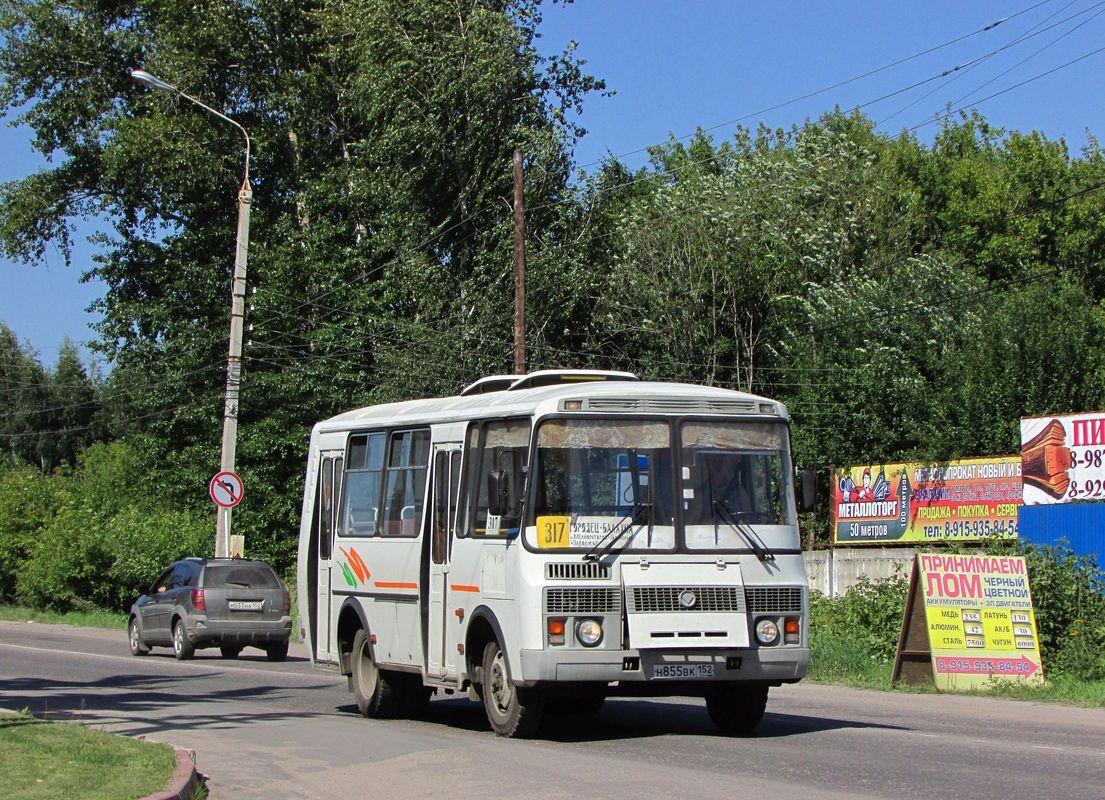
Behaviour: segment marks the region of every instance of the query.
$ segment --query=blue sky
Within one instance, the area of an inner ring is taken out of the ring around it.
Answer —
[[[928,121],[948,105],[974,104],[993,124],[1013,130],[1041,130],[1052,138],[1064,137],[1075,155],[1087,143],[1087,131],[1105,136],[1105,108],[1101,96],[1105,52],[1092,53],[1105,45],[1105,0],[995,0],[899,2],[798,0],[788,4],[706,0],[579,0],[571,5],[545,5],[540,49],[552,54],[574,39],[590,73],[605,79],[614,96],[589,98],[580,121],[589,132],[576,149],[577,162],[587,168],[610,152],[635,167],[645,162],[644,147],[706,127],[718,139],[732,135],[737,123],[790,127],[838,106],[848,110],[858,105],[889,134],[912,128],[923,141],[930,141],[937,127]],[[87,306],[102,294],[103,286],[78,280],[91,264],[93,248],[84,241],[93,226],[79,225],[74,265],[67,269],[57,249],[51,247],[40,265],[1,263],[0,317],[50,365],[64,336],[80,343],[93,338]],[[0,128],[0,180],[16,179],[42,167],[44,159],[32,150],[26,129]],[[956,43],[794,103],[787,102],[960,38]],[[981,29],[1002,19],[1007,20],[983,33]]]

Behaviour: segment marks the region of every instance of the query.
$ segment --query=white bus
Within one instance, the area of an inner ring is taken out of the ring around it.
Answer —
[[[404,402],[357,409],[319,423],[311,433],[298,552],[298,593],[302,634],[314,664],[346,674],[360,712],[369,717],[418,716],[434,691],[467,692],[483,703],[493,731],[504,736],[533,736],[547,702],[581,713],[596,711],[608,695],[704,697],[711,720],[728,734],[752,731],[764,713],[769,687],[799,681],[808,669],[808,591],[797,523],[786,408],[767,398],[704,386],[639,381],[632,374],[578,370],[483,378],[455,397]],[[803,473],[802,493],[812,501],[812,473]]]

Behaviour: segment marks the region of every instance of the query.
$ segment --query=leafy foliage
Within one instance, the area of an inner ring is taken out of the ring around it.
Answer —
[[[1039,133],[1002,132],[976,113],[947,122],[932,143],[885,135],[861,114],[830,113],[789,130],[740,129],[721,143],[704,134],[652,148],[648,166],[634,172],[613,158],[573,184],[571,155],[583,100],[604,88],[570,49],[553,59],[539,56],[540,0],[256,0],[201,0],[195,3],[0,0],[0,112],[29,125],[49,167],[0,188],[0,252],[33,262],[52,241],[67,254],[73,220],[95,215],[106,223],[91,272],[107,285],[97,347],[112,367],[106,382],[87,376],[70,348],[50,374],[6,328],[0,331],[1,442],[12,457],[48,473],[97,440],[121,441],[148,494],[179,515],[161,522],[186,540],[211,513],[205,487],[217,467],[237,193],[244,166],[252,177],[249,334],[239,417],[238,467],[249,493],[233,519],[250,552],[286,571],[294,558],[304,453],[312,423],[352,406],[451,392],[478,376],[510,370],[512,303],[511,153],[525,153],[530,365],[627,368],[645,375],[739,388],[785,400],[791,412],[796,461],[803,466],[1014,452],[1020,416],[1105,408],[1105,158],[1095,139],[1078,155]],[[58,499],[31,518],[54,553],[74,525],[92,530],[70,569],[122,570],[133,581],[146,564],[115,565],[113,524],[156,535],[95,473],[118,474],[111,456],[100,451],[72,478],[103,505]],[[151,91],[127,78],[131,67],[144,67],[240,122],[252,136],[252,159],[245,166],[240,134],[182,97]],[[23,590],[37,598],[82,596],[39,564]],[[7,563],[27,561],[26,532],[4,544]],[[864,651],[883,658],[877,642],[865,640]]]
[[[150,487],[142,477],[136,452],[121,443],[89,446],[81,455],[79,468],[73,475],[57,474],[48,477],[30,468],[10,470],[0,478],[0,601],[15,599],[33,607],[60,610],[102,608],[123,611],[167,563],[186,555],[203,555],[211,553],[213,519],[173,508],[168,502],[150,496]]]

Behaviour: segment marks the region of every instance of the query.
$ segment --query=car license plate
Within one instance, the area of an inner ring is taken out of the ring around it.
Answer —
[[[654,664],[652,678],[657,679],[695,679],[712,678],[714,674],[714,665],[710,663],[703,663],[699,664]]]
[[[261,611],[263,606],[263,601],[228,601],[228,607],[230,611]]]

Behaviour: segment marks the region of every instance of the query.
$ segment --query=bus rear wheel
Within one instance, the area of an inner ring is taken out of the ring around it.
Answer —
[[[372,658],[368,638],[363,630],[358,630],[353,640],[350,658],[351,674],[351,687],[360,713],[364,716],[374,718],[394,718],[398,715],[401,698],[402,675],[379,669]]]
[[[745,685],[734,683],[722,683],[709,689],[706,694],[706,705],[710,718],[721,732],[730,735],[746,735],[752,732],[760,722],[765,712],[768,694],[768,686]]]
[[[481,693],[486,713],[493,731],[498,735],[509,738],[526,738],[535,734],[540,724],[544,706],[544,695],[539,689],[514,686],[511,681],[505,656],[498,642],[493,640],[486,645],[483,656]]]

